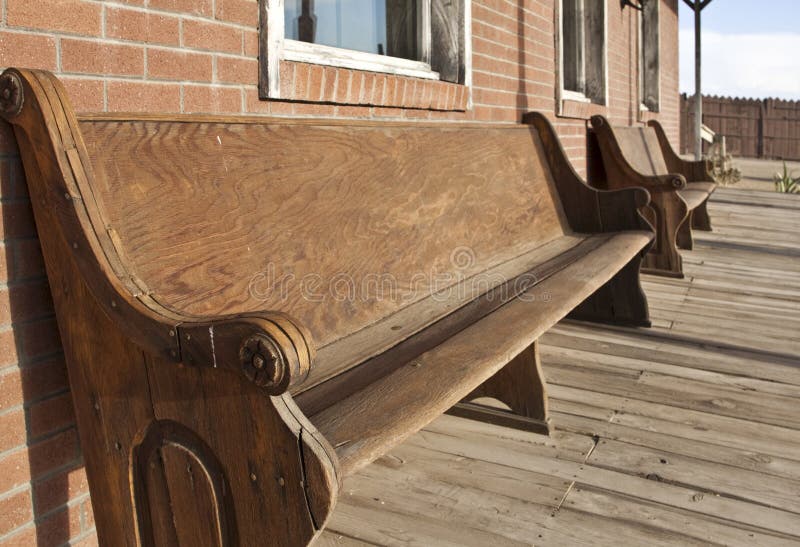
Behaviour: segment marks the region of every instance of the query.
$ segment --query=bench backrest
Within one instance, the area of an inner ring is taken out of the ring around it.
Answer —
[[[613,132],[625,159],[635,170],[644,175],[665,175],[669,173],[655,130],[650,127],[622,127],[614,126]]]
[[[81,118],[80,126],[94,170],[96,199],[122,255],[129,261],[140,285],[162,304],[189,314],[218,314],[265,310],[286,311],[308,327],[318,348],[324,346],[440,289],[481,272],[564,234],[567,226],[537,133],[527,126],[424,125],[319,121],[189,118],[176,120]]]

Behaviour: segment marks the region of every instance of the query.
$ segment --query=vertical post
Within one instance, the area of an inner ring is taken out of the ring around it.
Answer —
[[[700,0],[694,0],[695,22],[695,120],[695,160],[702,160],[702,137],[701,133],[702,123],[702,98],[701,75],[701,14],[702,6]]]

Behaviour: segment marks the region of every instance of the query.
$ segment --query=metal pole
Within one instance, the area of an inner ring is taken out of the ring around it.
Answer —
[[[703,110],[702,105],[701,72],[701,0],[694,0],[695,22],[695,123],[695,159],[698,160],[702,159],[702,138],[701,134],[702,122],[702,114]]]

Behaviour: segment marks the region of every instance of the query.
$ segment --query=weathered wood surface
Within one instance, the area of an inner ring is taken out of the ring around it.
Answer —
[[[538,113],[525,117],[530,125],[482,126],[198,117],[76,118],[62,84],[50,72],[9,69],[0,76],[0,113],[13,124],[22,155],[64,345],[100,542],[111,545],[258,545],[302,545],[319,535],[332,511],[343,478],[382,455],[491,379],[488,389],[500,398],[526,399],[517,411],[546,425],[549,416],[538,362],[526,370],[513,363],[550,327],[573,310],[578,318],[649,326],[647,307],[638,278],[638,266],[654,235],[636,209],[648,203],[641,188],[602,193],[589,187],[572,171],[551,125]],[[261,294],[252,279],[289,274],[292,280],[267,279]]]
[[[648,127],[612,126],[605,117],[596,114],[591,120],[593,130],[591,138],[599,150],[602,161],[592,163],[590,182],[599,188],[644,187],[651,193],[651,202],[641,210],[656,230],[656,240],[642,264],[642,271],[673,277],[683,277],[682,257],[678,249],[692,250],[693,245],[692,229],[711,231],[710,218],[707,211],[707,199],[715,188],[705,162],[687,162],[676,155],[659,123],[653,120]]]
[[[644,545],[797,545],[800,540],[800,352],[795,331],[800,317],[800,266],[799,262],[800,198],[720,188],[711,199],[710,210],[715,219],[715,232],[698,234],[694,250],[686,253],[684,281],[644,275],[655,326],[650,330],[599,327],[565,321],[542,338],[541,353],[555,429],[551,438],[449,416],[439,418],[399,447],[344,481],[341,499],[331,519],[330,532],[381,545],[601,545],[637,544]],[[764,246],[763,226],[777,234],[771,245]]]

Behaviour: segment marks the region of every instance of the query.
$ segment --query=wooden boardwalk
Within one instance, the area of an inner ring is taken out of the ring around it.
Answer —
[[[710,210],[716,231],[696,234],[695,250],[684,254],[686,280],[647,277],[644,282],[654,321],[653,329],[606,328],[565,321],[543,338],[542,359],[549,386],[556,433],[550,438],[445,416],[346,482],[330,526],[316,545],[705,545],[800,545],[800,275],[800,197],[724,189],[716,192]]]

